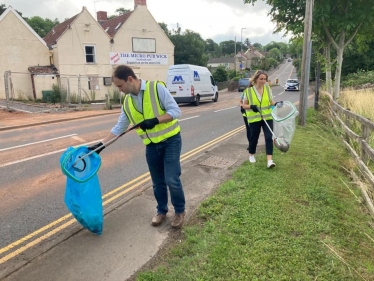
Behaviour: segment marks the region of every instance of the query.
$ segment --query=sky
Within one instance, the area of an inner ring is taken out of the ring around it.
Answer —
[[[283,33],[272,34],[275,28],[275,24],[271,22],[270,18],[267,14],[271,8],[263,0],[259,0],[255,5],[247,4],[243,4],[243,0],[147,0],[147,7],[157,22],[163,22],[167,25],[169,30],[176,29],[179,25],[184,30],[188,29],[198,33],[205,39],[212,39],[217,43],[228,40],[244,41],[247,37],[252,44],[257,43],[265,45],[272,41],[288,43],[290,36],[283,37]],[[40,16],[40,17],[53,19],[58,18],[60,22],[77,14],[81,11],[83,6],[86,6],[89,12],[95,17],[97,11],[107,11],[109,16],[115,14],[116,8],[134,9],[134,0],[26,0],[0,0],[0,4],[10,5],[15,9],[21,12],[26,17]]]

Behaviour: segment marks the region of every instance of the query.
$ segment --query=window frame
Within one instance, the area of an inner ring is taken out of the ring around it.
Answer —
[[[85,53],[85,63],[88,64],[96,64],[96,46],[94,45],[86,44],[84,45],[85,49],[84,47]],[[86,48],[88,47],[92,47],[93,49],[93,54],[87,54],[87,50]],[[93,56],[93,62],[88,62],[87,60],[87,56]]]

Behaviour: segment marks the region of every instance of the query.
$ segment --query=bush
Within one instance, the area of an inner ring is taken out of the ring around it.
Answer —
[[[374,83],[374,71],[369,71],[359,70],[358,72],[349,74],[343,79],[342,78],[341,86],[344,88],[349,87],[353,87],[369,83]]]
[[[215,71],[214,70],[213,77],[216,82],[224,82],[228,80],[228,76],[224,66],[219,66]]]

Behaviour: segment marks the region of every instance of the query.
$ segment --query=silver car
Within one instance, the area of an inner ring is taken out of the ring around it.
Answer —
[[[288,79],[287,82],[286,82],[284,87],[285,91],[289,91],[293,90],[295,91],[299,91],[299,83],[297,79]]]

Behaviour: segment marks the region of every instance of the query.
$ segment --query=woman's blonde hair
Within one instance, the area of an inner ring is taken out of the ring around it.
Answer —
[[[254,87],[252,86],[255,84],[256,84],[258,79],[261,74],[264,74],[266,77],[266,81],[268,81],[268,75],[265,71],[261,70],[257,70],[253,76],[250,81],[251,81],[250,86]]]

